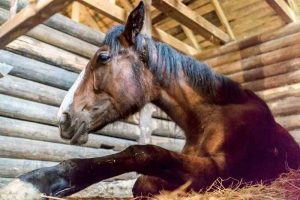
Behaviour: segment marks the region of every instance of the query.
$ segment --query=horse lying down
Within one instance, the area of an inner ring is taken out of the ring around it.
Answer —
[[[178,52],[165,44],[157,42],[140,33],[143,26],[144,16],[144,6],[142,1],[134,11],[129,15],[126,25],[114,27],[108,32],[102,45],[80,75],[66,96],[61,106],[58,114],[60,134],[62,138],[70,140],[72,144],[82,144],[87,141],[89,132],[97,131],[108,124],[126,117],[140,110],[145,104],[150,102],[158,106],[164,111],[184,130],[186,137],[186,143],[181,153],[175,153],[154,145],[134,145],[118,153],[103,157],[84,159],[74,159],[66,160],[53,167],[39,169],[22,175],[14,182],[5,187],[0,194],[0,200],[30,200],[41,199],[40,194],[62,197],[75,193],[95,183],[114,176],[133,171],[142,174],[136,182],[132,190],[134,196],[158,194],[162,189],[171,191],[188,181],[192,181],[187,190],[198,191],[207,187],[219,177],[226,179],[227,177],[254,183],[262,181],[268,183],[290,168],[297,169],[300,165],[300,148],[288,132],[275,121],[266,103],[252,92],[241,88],[239,84],[213,71],[205,64]]]

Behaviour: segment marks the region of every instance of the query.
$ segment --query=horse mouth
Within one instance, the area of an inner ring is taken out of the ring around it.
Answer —
[[[76,131],[72,138],[71,137],[70,144],[74,145],[77,144],[79,145],[84,144],[88,141],[88,134],[87,130],[86,126],[87,127],[85,122],[82,122],[79,127]]]

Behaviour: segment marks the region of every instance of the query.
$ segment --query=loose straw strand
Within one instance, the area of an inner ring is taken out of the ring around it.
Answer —
[[[63,198],[53,197],[42,194],[41,196],[42,198],[46,198],[56,200],[67,200]]]

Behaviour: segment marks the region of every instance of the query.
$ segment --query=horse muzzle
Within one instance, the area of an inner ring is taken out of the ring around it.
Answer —
[[[59,120],[59,130],[61,138],[69,140],[71,144],[78,144],[80,145],[86,143],[88,140],[88,132],[87,123],[83,120],[79,120],[81,119],[77,118],[74,120],[72,120],[71,115],[67,113],[66,112],[62,114]]]

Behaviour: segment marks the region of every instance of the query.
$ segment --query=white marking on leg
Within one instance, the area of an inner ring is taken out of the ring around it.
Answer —
[[[79,75],[77,79],[70,89],[69,90],[64,98],[64,99],[59,109],[57,116],[57,120],[60,121],[60,119],[63,113],[68,111],[69,110],[74,98],[74,95],[82,80],[85,73],[85,68]]]
[[[30,183],[24,182],[19,179],[13,181],[3,188],[0,189],[0,200],[42,200],[41,193]]]

